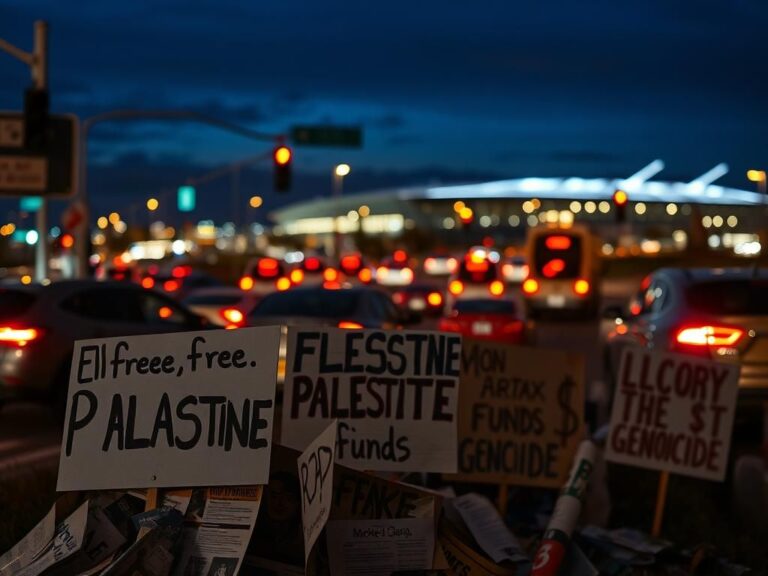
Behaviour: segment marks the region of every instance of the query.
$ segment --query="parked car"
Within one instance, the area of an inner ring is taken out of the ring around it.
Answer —
[[[440,330],[460,333],[464,336],[481,339],[500,341],[516,344],[522,344],[525,339],[525,324],[518,312],[517,307],[512,300],[484,298],[485,299],[464,299],[456,300],[447,316],[441,318],[439,325]]]
[[[155,273],[148,271],[140,281],[141,287],[158,290],[178,300],[184,300],[192,291],[203,288],[222,286],[223,282],[208,274],[194,270],[189,264],[174,266],[168,270],[160,270]]]
[[[208,327],[208,323],[166,295],[130,283],[111,281],[80,280],[55,282],[46,286],[36,284],[1,287],[0,292],[0,402],[15,399],[27,399],[54,403],[63,412],[75,340],[196,330]]]
[[[256,304],[260,298],[258,294],[243,291],[235,287],[224,286],[213,288],[204,288],[191,292],[182,302],[189,310],[198,315],[207,319],[211,324],[224,327],[234,324],[236,325],[242,322],[244,318]]]
[[[630,302],[627,310],[613,308],[606,310],[606,315],[615,318],[616,325],[607,335],[605,351],[605,373],[611,384],[618,369],[623,348],[631,345],[705,357],[720,361],[741,364],[738,403],[745,410],[737,411],[737,423],[747,413],[756,415],[752,424],[757,428],[762,420],[762,405],[768,398],[768,271],[756,268],[738,269],[702,268],[692,269],[662,268],[645,278],[637,294]]]
[[[281,324],[292,325],[319,325],[353,329],[358,328],[391,329],[410,323],[411,318],[398,308],[387,293],[374,287],[361,287],[335,289],[328,289],[321,287],[301,287],[285,292],[276,292],[264,297],[246,317],[243,324],[248,326]]]

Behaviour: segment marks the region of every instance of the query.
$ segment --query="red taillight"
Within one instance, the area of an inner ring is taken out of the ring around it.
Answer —
[[[565,268],[565,261],[559,258],[548,261],[542,268],[542,272],[545,277],[549,278],[553,278],[562,272]]]
[[[349,274],[353,274],[362,264],[361,259],[357,256],[353,255],[343,256],[341,260],[340,266],[343,270]]]
[[[457,296],[463,292],[464,288],[463,283],[459,280],[454,280],[449,283],[448,290],[452,295]]]
[[[405,302],[406,298],[405,294],[401,292],[398,292],[393,294],[392,298],[395,303],[399,305],[401,305]]]
[[[489,291],[491,295],[496,296],[501,296],[504,292],[504,286],[503,282],[499,280],[495,280],[490,283],[489,287]]]
[[[459,322],[453,319],[445,318],[441,318],[439,322],[438,329],[442,331],[453,332],[460,332],[461,328]]]
[[[341,289],[341,283],[337,281],[325,281],[322,285],[323,288],[329,290],[337,290]]]
[[[398,263],[402,263],[406,262],[407,258],[407,253],[403,250],[396,250],[393,255],[393,260]]]
[[[690,326],[681,328],[675,335],[675,341],[681,345],[698,347],[702,346],[733,347],[744,337],[744,331],[740,328],[717,325],[701,325],[699,326]]]
[[[151,289],[155,286],[155,282],[154,278],[147,276],[148,277],[144,277],[141,281],[141,286],[146,289]]]
[[[321,266],[320,259],[313,257],[305,259],[304,266],[305,270],[310,271],[318,271]]]
[[[259,275],[266,278],[278,276],[279,272],[279,265],[278,261],[272,258],[264,258],[258,261],[258,271]]]
[[[15,345],[13,346],[24,347],[28,343],[35,340],[41,336],[41,331],[33,328],[1,327],[0,328],[0,344]]]
[[[240,279],[239,284],[240,289],[244,291],[248,291],[252,289],[254,285],[254,281],[252,277],[248,276],[245,276]]]
[[[539,285],[538,281],[532,278],[528,278],[523,282],[522,289],[525,294],[532,295],[538,292],[539,289]]]
[[[434,307],[438,307],[442,305],[443,301],[442,295],[438,292],[430,292],[427,296],[427,300],[428,304]]]
[[[225,308],[220,311],[220,315],[230,324],[234,325],[238,325],[242,324],[244,320],[244,316],[242,312],[235,308]]]
[[[512,334],[522,332],[523,328],[523,323],[518,320],[506,323],[502,328],[502,331],[506,334]]]
[[[572,243],[571,238],[567,236],[561,235],[555,235],[549,236],[545,239],[545,245],[547,249],[552,250],[566,250],[570,248]]]
[[[367,268],[363,268],[359,273],[358,276],[359,280],[364,283],[370,283],[372,280],[372,274],[371,270]]]
[[[573,286],[573,290],[575,294],[582,296],[587,295],[590,290],[590,285],[588,281],[584,279],[579,279],[574,282]]]
[[[177,266],[172,269],[171,275],[175,278],[183,278],[190,275],[192,271],[192,266]]]
[[[173,292],[177,291],[180,287],[180,283],[176,280],[166,280],[163,285],[163,289],[167,292]]]
[[[338,328],[347,329],[362,329],[363,325],[359,323],[352,321],[340,321],[338,324]]]
[[[173,310],[169,307],[167,306],[163,306],[158,309],[158,316],[162,319],[166,319],[170,318],[173,314]]]

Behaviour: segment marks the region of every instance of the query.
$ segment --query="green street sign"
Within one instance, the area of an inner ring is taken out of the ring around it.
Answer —
[[[177,201],[177,207],[180,212],[189,212],[194,211],[196,203],[196,189],[192,186],[181,186],[178,188]]]
[[[291,130],[291,140],[296,145],[358,148],[362,147],[362,129],[359,127],[346,127],[329,125],[321,126],[293,126]]]

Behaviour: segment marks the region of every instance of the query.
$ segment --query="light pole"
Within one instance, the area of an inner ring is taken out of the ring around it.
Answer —
[[[747,171],[747,178],[751,181],[757,183],[757,189],[759,193],[765,195],[767,191],[767,175],[765,170],[759,170],[751,169]]]
[[[343,194],[343,183],[344,179],[351,171],[351,167],[345,163],[335,165],[332,179],[333,185],[333,195],[335,207],[334,228],[334,256],[339,259],[341,250],[341,236],[339,228],[340,208],[340,200]]]

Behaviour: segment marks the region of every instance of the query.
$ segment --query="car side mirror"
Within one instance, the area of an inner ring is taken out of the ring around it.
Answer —
[[[603,309],[602,316],[604,319],[611,320],[622,319],[626,316],[624,310],[622,306],[613,305],[607,307]]]

